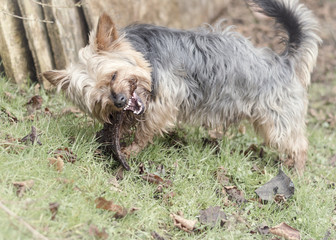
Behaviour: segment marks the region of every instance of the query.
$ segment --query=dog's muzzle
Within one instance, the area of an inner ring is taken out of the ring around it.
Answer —
[[[133,91],[132,97],[128,100],[128,104],[123,109],[126,111],[132,111],[133,113],[138,115],[143,113],[145,109],[145,107],[142,101],[138,95],[134,92]]]

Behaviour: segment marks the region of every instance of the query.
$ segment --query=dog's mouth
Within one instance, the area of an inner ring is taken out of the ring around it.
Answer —
[[[131,111],[135,114],[138,115],[143,113],[145,108],[143,103],[140,98],[136,93],[135,91],[134,91],[131,98],[129,99],[128,104],[123,110],[127,111]]]

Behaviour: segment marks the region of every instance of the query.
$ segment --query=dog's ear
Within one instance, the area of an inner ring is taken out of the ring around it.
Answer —
[[[109,50],[115,40],[118,39],[118,33],[114,24],[111,18],[108,14],[104,13],[104,14],[100,16],[98,23],[96,34],[96,46],[97,50],[105,51]]]
[[[53,70],[51,71],[47,71],[42,74],[44,78],[45,78],[53,85],[57,87],[63,89],[61,90],[65,90],[68,88],[70,80],[70,78],[68,74],[65,70]]]

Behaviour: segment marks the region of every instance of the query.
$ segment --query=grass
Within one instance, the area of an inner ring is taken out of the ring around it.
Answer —
[[[109,239],[152,239],[151,235],[154,231],[166,239],[274,239],[273,234],[263,235],[252,232],[263,224],[271,227],[284,222],[300,231],[302,239],[322,239],[329,234],[329,239],[336,239],[335,197],[336,168],[329,165],[329,158],[336,154],[336,133],[329,121],[319,120],[309,115],[308,122],[308,132],[310,144],[309,157],[305,174],[300,178],[278,162],[276,153],[265,147],[263,159],[252,154],[245,156],[242,152],[252,144],[261,147],[261,142],[248,127],[245,135],[233,128],[219,143],[220,149],[218,155],[214,148],[209,145],[204,146],[205,131],[200,128],[186,128],[177,132],[179,136],[172,139],[181,139],[185,142],[174,146],[170,145],[171,140],[168,136],[158,138],[138,156],[130,161],[132,171],[123,173],[123,179],[118,181],[119,186],[115,187],[111,182],[118,170],[118,164],[107,157],[96,154],[98,145],[95,141],[95,134],[102,126],[83,114],[59,114],[70,104],[61,97],[41,91],[36,92],[35,88],[19,90],[3,78],[0,81],[0,108],[8,111],[19,119],[18,123],[11,122],[5,111],[0,111],[0,201],[12,211],[34,227],[39,232],[50,239],[90,239],[99,238],[98,234],[90,234],[90,226],[94,225],[100,230],[105,229]],[[261,204],[256,200],[255,190],[275,176],[280,167],[295,183],[295,195],[285,204],[279,205],[275,203]],[[227,223],[222,227],[218,224],[212,228],[197,223],[197,230],[192,233],[185,232],[174,226],[169,214],[182,211],[186,219],[197,220],[201,211],[211,206],[221,206],[228,218]],[[32,234],[19,222],[0,210],[0,239],[33,239]],[[219,193],[222,187],[214,175],[219,167],[226,169],[226,175],[232,184],[245,194],[246,203],[238,204]],[[129,209],[136,206],[139,210],[120,219],[115,219],[112,212],[96,208],[95,199],[102,196]],[[48,164],[48,158],[53,157],[53,151],[61,147],[68,147],[77,157],[75,164],[65,162],[63,171],[59,172]],[[330,96],[330,88],[320,84],[314,84],[311,90],[312,107],[328,112],[335,113],[333,104],[325,106],[320,102],[320,95]],[[144,163],[146,170],[172,182],[171,188],[163,188],[163,192],[157,192],[158,185],[142,180],[139,170],[140,163]],[[43,98],[42,110],[38,110],[33,121],[26,117],[26,104],[29,98],[37,93]],[[34,144],[24,144],[17,141],[31,132],[31,125],[37,128],[42,145]],[[34,180],[34,186],[21,197],[17,197],[17,191],[12,182]],[[55,219],[51,220],[52,214],[48,205],[54,202],[60,203]],[[174,192],[175,197],[168,198],[164,195]],[[44,113],[47,106],[53,116]],[[158,166],[164,166],[164,171],[158,170]]]

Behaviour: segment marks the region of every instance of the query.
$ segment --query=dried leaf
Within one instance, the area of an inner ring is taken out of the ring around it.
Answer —
[[[34,180],[26,180],[28,181],[17,182],[13,182],[13,185],[17,188],[17,192],[16,192],[18,197],[22,197],[24,193],[28,190],[29,190],[33,187],[34,183]]]
[[[38,95],[34,95],[36,96],[31,97],[27,103],[26,102],[27,110],[27,115],[31,115],[37,110],[41,109],[41,108],[43,101],[42,97]]]
[[[14,115],[4,108],[1,108],[1,112],[3,112],[11,122],[16,123],[18,122],[17,116],[16,118]]]
[[[166,187],[168,187],[172,185],[172,182],[169,180],[165,180],[160,177],[160,176],[153,174],[149,173],[141,177],[145,180],[151,183],[157,184],[161,184]]]
[[[247,201],[244,196],[244,193],[235,186],[225,186],[224,188],[226,192],[229,196],[229,200],[231,201],[235,201],[236,203],[241,204],[247,202]]]
[[[102,230],[97,229],[99,228],[98,227],[92,224],[91,224],[89,228],[89,235],[92,236],[96,239],[104,239],[104,240],[109,238],[109,236],[106,231],[104,227]]]
[[[100,197],[95,200],[96,206],[96,208],[102,209],[110,211],[115,212],[114,218],[122,218],[126,216],[128,212],[127,209],[119,205],[114,204],[112,200],[111,201],[107,201],[104,197]]]
[[[56,202],[52,202],[54,203],[49,203],[49,210],[51,211],[52,215],[51,220],[55,220],[55,218],[58,212],[58,207],[59,209],[60,204]]]
[[[193,231],[197,222],[197,220],[188,220],[179,215],[171,213],[170,216],[173,220],[174,222],[174,226],[175,226],[184,231],[190,233]]]
[[[199,220],[201,224],[209,225],[212,227],[213,227],[218,223],[216,222],[221,222],[222,220],[226,220],[227,218],[226,214],[222,211],[220,206],[216,206],[214,207],[209,207],[208,209],[200,211],[200,216]]]
[[[31,128],[31,133],[22,138],[20,141],[25,143],[29,141],[33,144],[36,142],[40,145],[42,145],[42,144],[39,139],[36,129],[33,125]]]
[[[58,172],[62,172],[64,167],[64,162],[62,158],[58,157],[56,158],[49,158],[48,161],[49,159],[49,164],[53,166],[55,166],[55,167]]]
[[[278,236],[283,237],[286,239],[291,240],[300,240],[300,232],[296,229],[293,228],[287,224],[283,222],[278,225],[269,229],[269,231],[273,234]]]
[[[293,195],[294,193],[295,187],[294,189],[294,184],[288,176],[281,170],[280,169],[278,175],[262,186],[260,187],[255,191],[262,201],[269,201],[273,200],[274,196],[278,194],[282,194],[287,199]]]
[[[76,162],[77,158],[77,155],[72,152],[69,148],[65,147],[64,148],[60,148],[56,149],[53,153],[56,158],[59,157],[64,160],[68,162],[72,163]]]

